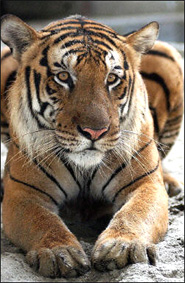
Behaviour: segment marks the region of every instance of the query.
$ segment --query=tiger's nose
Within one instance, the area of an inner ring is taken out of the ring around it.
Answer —
[[[93,140],[91,141],[95,141],[101,138],[108,132],[109,128],[106,127],[101,129],[92,129],[87,127],[83,128],[82,128],[79,126],[77,126],[78,131],[84,136],[88,139]]]

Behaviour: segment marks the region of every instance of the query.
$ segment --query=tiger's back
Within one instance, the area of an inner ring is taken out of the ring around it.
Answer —
[[[9,129],[9,122],[8,101],[8,91],[15,79],[18,65],[18,63],[12,56],[10,49],[6,47],[2,50],[1,55],[1,105],[1,141],[4,142],[7,148],[10,140]]]
[[[158,140],[160,144],[158,146],[159,151],[162,158],[164,158],[171,148],[175,141],[179,133],[183,116],[183,87],[182,58],[175,48],[168,44],[167,43],[158,41],[154,46],[143,58],[141,65],[141,73],[147,88],[149,99],[149,105],[153,118],[154,122],[155,134],[154,138]]]

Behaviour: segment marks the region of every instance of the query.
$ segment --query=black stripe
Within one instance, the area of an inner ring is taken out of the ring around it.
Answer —
[[[2,121],[1,122],[1,126],[4,127],[8,128],[9,127],[9,123]]]
[[[130,75],[129,76],[128,92],[128,96],[127,99],[125,103],[120,105],[120,108],[121,114],[122,115],[124,108],[126,105],[129,99],[130,90],[132,82],[132,79]],[[120,119],[120,122],[123,122],[125,119],[125,115],[123,118],[121,115]],[[130,102],[129,100],[129,104],[130,106]],[[132,89],[131,92],[132,94]],[[131,101],[131,96],[130,99]]]
[[[73,21],[68,20],[70,21],[66,21],[62,23],[61,23],[51,26],[51,29],[54,29],[62,26],[75,24],[80,25],[80,23],[76,20],[77,21],[71,20]],[[49,29],[47,30],[43,30],[45,29],[41,30],[45,32],[46,31],[51,31]]]
[[[44,112],[49,104],[51,106],[48,102],[45,102],[43,103],[40,98],[40,89],[41,75],[42,74],[38,73],[34,70],[34,80],[36,92],[37,97],[39,105],[40,105],[40,109],[39,113],[44,119]]]
[[[73,170],[69,163],[67,163],[67,160],[62,156],[60,156],[60,160],[61,160],[63,164],[67,169],[70,173],[74,180],[77,184],[79,188],[80,192],[82,189],[82,188],[76,176],[75,175]]]
[[[174,124],[174,122],[179,122],[179,119],[181,122],[182,116],[183,115],[178,115],[180,116],[176,116],[176,117],[172,119],[168,119],[165,126],[170,124]]]
[[[161,138],[162,136],[162,135],[168,132],[179,131],[180,127],[178,126],[174,128],[173,127],[171,128],[172,127],[166,128],[166,124],[164,128],[164,129],[161,134]]]
[[[105,47],[109,50],[113,50],[112,49],[109,45],[104,42],[100,40],[93,40],[93,43],[97,43],[95,44],[101,45]],[[98,47],[100,48],[99,45]]]
[[[163,52],[156,50],[150,50],[146,53],[144,54],[146,55],[150,54],[148,55],[154,55],[162,57],[169,59],[174,62],[175,62],[174,58],[170,56]]]
[[[157,149],[159,152],[159,154],[161,158],[161,160],[166,157],[167,154],[170,149],[169,147],[168,149],[165,143],[165,150],[161,145],[157,145]]]
[[[62,191],[65,196],[66,199],[68,196],[64,189],[63,189],[57,180],[50,174],[46,171],[46,169],[39,164],[35,158],[33,161],[37,166],[50,180],[57,185],[58,188]]]
[[[46,171],[44,167],[43,167],[38,163],[36,159],[31,160],[34,161],[32,162],[36,164],[36,165],[48,178],[57,185],[58,188],[62,191],[66,198],[68,197],[67,193],[65,191],[60,185],[56,179]],[[13,143],[20,151],[19,145],[16,144],[14,140]],[[27,156],[27,153],[25,151],[21,151],[23,154]]]
[[[30,110],[32,116],[36,121],[39,128],[42,128],[47,129],[47,127],[45,125],[41,124],[41,123],[38,118],[35,114],[33,110],[32,103],[31,91],[30,84],[30,79],[31,69],[28,65],[28,67],[26,67],[25,72],[25,77],[27,90],[27,94],[28,106]]]
[[[179,108],[183,107],[183,102],[180,103],[174,107],[171,111],[172,112],[177,112],[175,111],[179,110]]]
[[[103,33],[99,32],[98,33],[96,32],[90,31],[85,32],[88,33],[86,34],[92,36],[93,35],[97,37],[100,37],[101,39],[105,39],[111,44],[115,47],[117,47],[116,43],[107,35]]]
[[[31,69],[28,65],[28,67],[26,67],[25,72],[25,78],[27,89],[27,93],[28,105],[33,118],[36,118],[34,112],[33,113],[32,102],[31,94],[30,83],[30,77]]]
[[[78,19],[75,20],[77,21],[72,20],[74,21],[69,21],[71,20],[58,24],[57,24],[51,27],[53,30],[53,28],[62,26],[71,24],[84,25],[82,26],[87,25],[92,25],[101,27],[105,28],[106,26],[100,23],[95,22],[91,21],[93,22],[90,22]],[[81,21],[78,21],[79,20]],[[77,27],[78,29],[78,26]]]
[[[122,69],[122,67],[120,66],[114,66],[114,69]]]
[[[118,173],[124,169],[128,164],[123,163],[120,167],[118,167],[110,177],[107,182],[106,182],[102,188],[102,194],[103,194],[106,188],[112,180],[112,179],[116,177],[117,174],[118,176]],[[152,140],[151,140],[147,143],[136,152],[133,155],[131,159],[132,160],[134,159],[136,155],[137,155],[141,152],[151,144]]]
[[[54,66],[55,66],[60,68],[61,66],[62,65],[57,62],[54,62]]]
[[[56,93],[56,90],[52,89],[48,84],[46,86],[46,90],[48,94],[48,95],[52,95],[52,94]]]
[[[78,48],[74,49],[68,50],[63,54],[61,64],[65,66],[65,68],[67,68],[64,63],[63,60],[65,57],[71,54],[74,54],[83,52],[84,53],[85,52],[84,49],[81,49]]]
[[[179,134],[179,130],[174,133],[170,135],[166,135],[165,137],[165,135],[161,135],[160,138],[162,139],[166,139],[177,136]]]
[[[114,32],[105,28],[106,27],[102,28],[104,27],[99,28],[101,27],[95,27],[89,26],[91,27],[86,27],[86,29],[91,28],[89,29],[95,30],[99,30],[103,32],[106,32],[110,34],[114,37],[117,38],[117,34]]]
[[[39,104],[41,103],[40,96],[40,89],[41,75],[42,74],[38,73],[34,70],[34,80],[36,92],[37,97]]]
[[[59,102],[60,100],[56,97],[50,97],[50,99],[54,104]],[[49,102],[48,104],[50,105]]]
[[[40,115],[44,118],[46,118],[44,116],[44,112],[46,109],[50,104],[48,102],[44,102],[43,104],[42,102],[41,108],[39,112]]]
[[[28,104],[32,117],[37,120],[38,125],[41,127],[40,123],[35,115],[35,114],[32,107],[32,99],[31,95],[30,80],[31,69],[28,65],[28,67],[26,67],[25,72],[25,78],[27,90],[27,96]]]
[[[8,52],[1,57],[1,61],[2,61],[7,58],[11,56],[12,54],[10,50],[9,52]]]
[[[117,98],[120,100],[124,98],[126,94],[127,90],[127,85],[124,89],[123,94],[119,97]]]
[[[70,27],[65,27],[57,29],[51,30],[46,31],[48,30],[42,31],[44,32],[51,33],[49,34],[48,34],[44,36],[43,36],[39,39],[44,40],[52,36],[52,35],[56,35],[58,33],[62,31],[74,30],[78,27],[68,26]]]
[[[131,89],[130,94],[130,98],[128,108],[128,112],[131,108],[131,106],[133,97],[135,82],[135,74],[133,74],[132,86]]]
[[[120,104],[120,107],[119,105],[121,114],[122,116],[123,112],[123,111],[128,101],[128,96],[127,99],[125,103],[124,104]],[[124,122],[122,121],[126,118],[124,117],[122,117],[121,115],[120,120],[120,122]]]
[[[160,85],[163,89],[166,97],[166,101],[167,111],[170,111],[170,92],[165,82],[162,77],[155,73],[152,73],[140,72],[143,77],[143,78],[148,79],[154,81]]]
[[[132,82],[132,78],[129,74],[129,80],[128,89],[128,93],[130,93],[130,90]]]
[[[174,145],[174,141],[171,143],[165,143],[165,151],[169,151],[172,146]],[[167,147],[168,147],[168,148],[167,149]]]
[[[33,185],[27,183],[23,181],[17,179],[11,175],[10,171],[9,170],[9,175],[11,180],[13,180],[13,181],[24,185],[37,191],[45,195],[51,199],[55,205],[59,206],[59,204],[52,196],[38,188]]]
[[[116,44],[111,38],[104,34],[99,32],[98,33],[91,31],[84,30],[84,35],[90,36],[95,35],[93,36],[99,37],[106,40],[114,46],[117,47]],[[66,33],[60,36],[56,39],[55,40],[53,44],[58,44],[59,42],[64,40],[65,38],[70,37],[74,37],[74,38],[79,36],[80,35],[76,32],[68,32],[70,33]],[[110,50],[110,47],[109,48]]]
[[[40,31],[45,32],[53,32],[51,33],[57,32],[57,33],[64,30],[76,29],[79,25],[79,23],[77,22],[74,22],[70,23],[65,24],[67,23],[62,23],[52,26],[48,28],[47,26],[46,29],[43,29]],[[77,26],[68,26],[69,24],[73,24],[72,23],[77,23]]]
[[[47,75],[49,78],[52,74],[51,70],[48,63],[48,59],[47,57],[48,51],[50,47],[49,44],[42,52],[43,57],[42,57],[40,61],[40,65],[46,67],[47,69]]]
[[[93,58],[95,61],[96,62],[98,63],[99,61],[98,62],[97,58],[98,57],[98,58],[104,65],[106,69],[107,69],[107,68],[104,58],[102,58],[102,53],[100,51],[94,50],[93,50],[96,54],[97,56],[97,57],[94,57]],[[100,48],[98,49],[102,51],[103,51],[104,55],[105,54],[103,50]]]
[[[5,132],[2,132],[1,130],[1,135],[6,135],[8,139],[9,137],[10,139],[10,137],[9,133]]]
[[[132,185],[143,178],[150,175],[156,171],[158,169],[159,165],[159,159],[158,162],[156,166],[151,170],[140,176],[126,185],[122,187],[122,188],[117,191],[112,201],[114,203],[116,199],[120,193],[121,192],[128,187]]]
[[[80,35],[76,33],[78,32],[69,32],[61,35],[56,39],[55,39],[53,44],[57,44],[65,39],[65,38],[70,37],[77,37]]]
[[[40,61],[40,64],[43,66],[47,67],[48,66],[47,53],[49,49],[49,46],[47,46],[42,52],[43,57],[42,58]]]
[[[6,96],[6,93],[7,91],[14,81],[15,81],[17,72],[16,71],[12,71],[14,72],[11,72],[7,79],[4,91],[4,94],[2,94]]]
[[[83,40],[77,40],[73,39],[75,40],[71,40],[63,44],[63,45],[59,48],[64,49],[68,47],[73,46],[76,44],[84,44],[85,46],[85,41]]]
[[[122,53],[124,57],[124,69],[127,70],[129,69],[129,67],[128,63],[126,59],[126,55],[124,51],[122,49]]]
[[[158,134],[159,134],[159,125],[157,115],[156,109],[154,107],[150,106],[148,107],[150,108],[154,123],[155,132]]]
[[[90,189],[90,187],[93,180],[99,168],[99,164],[94,170],[92,174],[91,179],[90,177],[87,183],[87,189],[91,190]]]
[[[80,65],[80,63],[83,59],[87,57],[88,52],[86,52],[82,54],[77,57],[77,60],[76,67],[79,63]]]

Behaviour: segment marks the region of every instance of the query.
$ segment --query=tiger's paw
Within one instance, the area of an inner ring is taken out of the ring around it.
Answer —
[[[155,246],[151,244],[149,245],[145,245],[140,242],[127,242],[120,238],[116,239],[115,238],[99,243],[101,244],[96,244],[92,254],[92,263],[95,269],[102,271],[118,269],[122,268],[126,265],[132,263],[137,263],[142,262],[149,263],[155,266],[156,262],[156,253]]]
[[[83,250],[72,246],[62,247],[58,246],[51,249],[46,248],[42,248],[38,250],[32,250],[26,254],[26,259],[28,264],[35,270],[39,272],[42,276],[54,278],[59,277],[65,277],[67,278],[72,277],[76,277],[82,275],[90,270],[90,263],[84,251]]]

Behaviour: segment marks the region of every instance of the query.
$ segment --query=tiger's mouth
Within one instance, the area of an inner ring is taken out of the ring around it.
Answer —
[[[96,151],[100,149],[97,149],[93,141],[90,146],[86,149],[84,150]]]
[[[67,154],[68,159],[74,163],[76,165],[85,169],[89,169],[90,168],[98,165],[99,164],[100,164],[104,157],[104,153],[96,148],[90,147],[91,148],[87,148],[82,151],[76,152],[71,152]]]
[[[73,163],[81,168],[86,169],[96,166],[102,162],[106,154],[116,147],[114,143],[108,143],[103,138],[100,142],[99,140],[93,141],[88,139],[80,140],[80,141],[76,139],[75,142],[72,139],[71,142],[63,137],[61,136],[57,136],[58,141],[62,147],[68,160]]]
[[[92,150],[96,151],[97,149],[92,147],[90,148],[85,149],[87,150],[91,150],[92,152]]]

